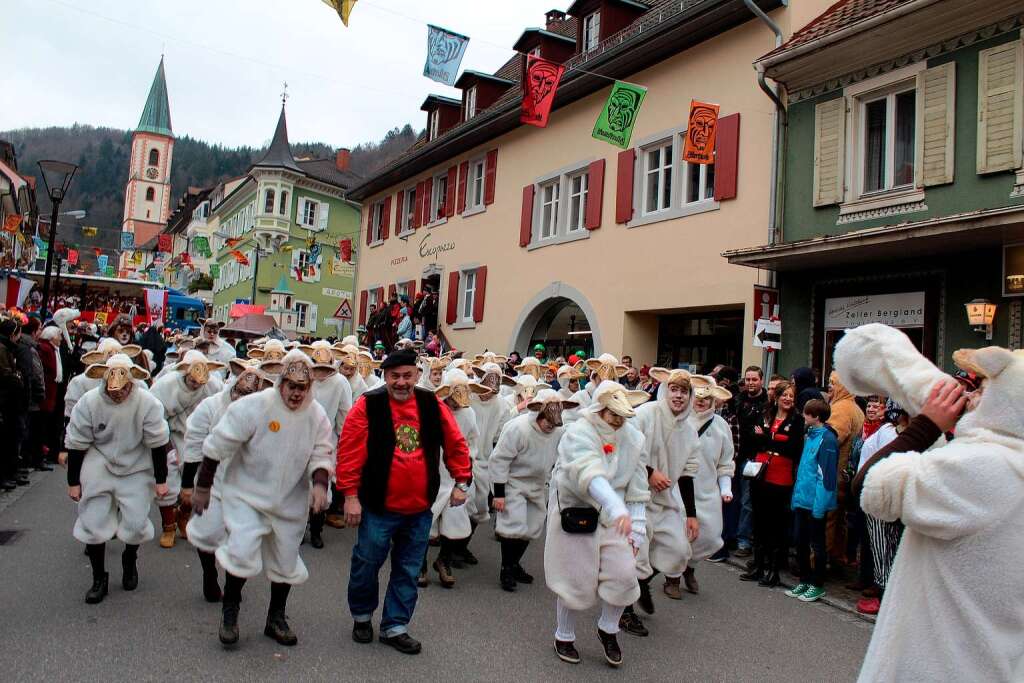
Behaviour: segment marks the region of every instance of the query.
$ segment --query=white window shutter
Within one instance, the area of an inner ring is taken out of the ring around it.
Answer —
[[[293,249],[291,253],[291,257],[290,276],[294,278],[296,275],[296,269],[299,268],[302,251],[297,249]]]
[[[310,332],[315,333],[317,329],[318,306],[313,303],[309,304],[307,316],[308,317],[307,326]]]
[[[319,231],[323,231],[327,229],[329,212],[329,204],[325,202],[320,202],[317,213],[317,227]]]
[[[321,278],[322,263],[323,259],[323,255],[322,250],[316,260],[314,264],[315,267],[313,271],[313,275],[308,278],[310,282],[319,282]]]
[[[1022,167],[1022,105],[1021,101],[1024,77],[1021,41],[1015,41],[979,52],[979,74],[977,168],[979,174],[1009,170]]]
[[[841,203],[844,197],[845,133],[846,115],[846,99],[842,97],[815,105],[814,167],[813,190],[813,206],[824,206]]]
[[[915,168],[916,186],[923,187],[952,183],[954,179],[955,95],[955,62],[948,63],[922,71],[917,78],[916,132],[917,136]]]

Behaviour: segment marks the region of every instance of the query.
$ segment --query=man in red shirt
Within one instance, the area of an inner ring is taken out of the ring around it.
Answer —
[[[345,496],[344,509],[347,527],[359,526],[357,542],[353,549],[348,595],[349,607],[354,620],[353,639],[360,643],[373,642],[372,616],[379,603],[379,572],[390,552],[391,572],[380,627],[380,641],[406,654],[419,654],[422,645],[406,633],[418,596],[417,579],[428,542],[432,518],[430,507],[439,489],[441,459],[456,483],[450,499],[453,506],[465,504],[472,471],[467,444],[450,410],[432,392],[415,386],[420,374],[413,351],[395,351],[382,362],[385,385],[361,395],[346,419],[338,446],[337,489]]]

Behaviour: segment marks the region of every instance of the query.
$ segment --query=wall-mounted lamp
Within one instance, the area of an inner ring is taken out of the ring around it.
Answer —
[[[984,332],[986,340],[991,341],[993,337],[993,323],[997,306],[986,299],[975,299],[965,304],[965,306],[970,325],[978,332]]]

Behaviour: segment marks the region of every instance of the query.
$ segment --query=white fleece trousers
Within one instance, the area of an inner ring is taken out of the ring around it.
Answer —
[[[572,642],[576,640],[575,628],[577,616],[581,611],[569,609],[560,598],[556,599],[556,613],[557,625],[555,636],[557,640],[565,642]],[[616,634],[619,630],[619,622],[625,608],[611,605],[601,600],[602,611],[598,621],[598,628],[602,631],[609,634]]]

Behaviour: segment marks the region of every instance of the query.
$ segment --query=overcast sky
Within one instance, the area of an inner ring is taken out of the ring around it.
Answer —
[[[471,37],[461,68],[493,72],[512,55],[511,47],[526,26],[543,26],[545,10],[567,8],[570,0],[517,0],[499,3],[487,0],[359,0],[345,29],[335,11],[318,0],[5,0],[0,39],[8,57],[4,77],[4,102],[0,109],[0,130],[79,123],[125,128],[136,127],[162,51],[164,55],[174,133],[230,146],[265,144],[272,134],[280,106],[282,83],[287,80],[289,136],[292,142],[318,141],[341,147],[381,138],[389,129],[409,122],[418,130],[426,124],[419,106],[430,92],[458,97],[460,91],[422,77],[428,21]]]

